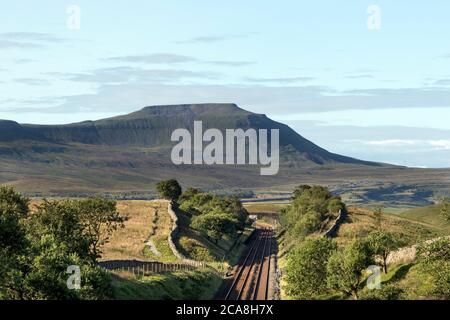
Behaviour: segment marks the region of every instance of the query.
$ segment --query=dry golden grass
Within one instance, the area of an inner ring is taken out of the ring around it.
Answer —
[[[43,201],[43,199],[30,199],[29,208],[31,211],[35,211],[38,205],[39,206]]]
[[[134,259],[145,260],[148,255],[144,254],[145,243],[149,238],[153,228],[158,236],[167,237],[171,224],[170,218],[167,213],[167,203],[163,202],[134,200],[132,201],[118,201],[117,206],[118,211],[123,215],[128,217],[124,228],[115,231],[111,237],[109,242],[100,249],[103,251],[102,260],[121,259]],[[155,226],[153,223],[155,216],[158,217]]]
[[[245,203],[244,205],[247,210],[250,214],[255,213],[262,213],[273,214],[278,213],[279,210],[287,205],[289,203],[269,203],[265,202],[263,203]]]
[[[374,213],[372,210],[364,208],[349,206],[348,209],[348,219],[340,226],[336,240],[341,244],[345,244],[355,238],[361,238],[366,236],[377,227]],[[423,240],[430,239],[436,236],[436,231],[418,223],[413,222],[387,214],[383,214],[381,226],[384,231],[399,235],[400,235],[407,244],[413,244]]]
[[[114,231],[108,242],[99,249],[103,252],[100,260],[126,260],[133,259],[144,260],[173,261],[177,260],[170,248],[167,240],[172,227],[172,221],[167,211],[168,207],[168,202],[163,200],[148,201],[142,200],[130,200],[126,201],[117,201],[117,209],[120,214],[127,217],[124,227]],[[33,212],[39,204],[44,200],[37,198],[30,201],[30,208]],[[159,254],[157,255],[145,244],[149,239]],[[59,199],[50,199],[54,201]]]
[[[176,259],[173,255],[168,244],[167,239],[172,227],[172,221],[167,211],[168,205],[168,201],[157,201],[130,200],[126,201],[117,201],[117,209],[120,214],[127,217],[127,221],[124,223],[125,227],[114,231],[108,242],[99,249],[103,252],[100,260],[127,260],[131,259],[146,260],[151,260],[172,261]],[[161,255],[154,255],[146,246],[145,241],[151,240],[154,245]],[[36,198],[30,200],[30,208],[33,212],[38,205],[42,203],[43,199]]]

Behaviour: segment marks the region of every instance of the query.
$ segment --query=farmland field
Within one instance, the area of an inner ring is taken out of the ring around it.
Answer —
[[[145,201],[138,200],[134,201],[118,201],[117,208],[120,213],[128,218],[125,222],[125,228],[117,230],[111,237],[110,242],[101,247],[103,252],[102,260],[123,259],[154,260],[160,256],[151,254],[145,244],[149,239],[154,243],[162,244],[167,238],[171,225],[170,218],[167,213],[167,202]],[[165,248],[164,244],[160,245]],[[154,221],[158,221],[157,225]]]

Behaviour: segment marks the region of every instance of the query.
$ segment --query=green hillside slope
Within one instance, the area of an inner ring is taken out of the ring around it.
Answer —
[[[412,220],[421,222],[432,225],[446,233],[450,233],[450,223],[446,222],[442,217],[440,213],[441,205],[438,204],[419,208],[410,209],[399,214],[401,217]]]

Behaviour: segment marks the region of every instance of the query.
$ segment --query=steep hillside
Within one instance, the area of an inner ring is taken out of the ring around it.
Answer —
[[[204,129],[215,128],[222,130],[239,128],[246,129],[280,129],[280,147],[292,148],[291,152],[296,152],[306,160],[319,164],[329,161],[360,164],[375,165],[374,163],[365,162],[331,153],[319,147],[301,136],[286,125],[276,122],[261,114],[257,114],[246,111],[233,104],[197,104],[191,105],[151,106],[130,114],[96,121],[87,121],[79,123],[64,125],[23,125],[10,121],[0,121],[0,141],[32,140],[59,143],[76,143],[98,145],[133,147],[166,147],[171,145],[170,136],[175,129],[185,128],[192,132],[195,119],[203,122]]]
[[[14,185],[17,189],[30,195],[43,196],[83,196],[94,193],[111,193],[115,195],[139,198],[151,196],[152,189],[156,181],[175,177],[184,185],[188,184],[205,189],[226,192],[238,189],[270,188],[285,191],[300,183],[325,184],[338,191],[343,187],[346,191],[361,188],[367,191],[385,186],[386,182],[405,185],[428,190],[424,194],[429,198],[433,191],[450,189],[447,170],[413,169],[363,161],[331,153],[306,139],[284,124],[276,122],[261,114],[251,113],[232,104],[195,104],[191,105],[153,106],[125,115],[106,119],[63,125],[41,125],[19,124],[12,121],[0,120],[0,183]],[[185,128],[193,132],[193,120],[202,120],[204,129],[215,128],[222,130],[229,128],[280,129],[280,170],[276,176],[260,176],[260,165],[213,165],[187,165],[177,166],[172,163],[170,157],[171,148],[175,143],[170,141],[171,132],[179,128]]]

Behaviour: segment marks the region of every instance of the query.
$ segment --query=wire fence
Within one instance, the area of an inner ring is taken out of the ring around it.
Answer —
[[[110,271],[125,272],[132,274],[136,276],[145,276],[153,274],[160,273],[179,271],[192,271],[206,266],[206,264],[202,262],[196,262],[190,261],[169,263],[154,261],[123,260],[109,260],[107,261],[102,261],[97,264],[102,267]]]

